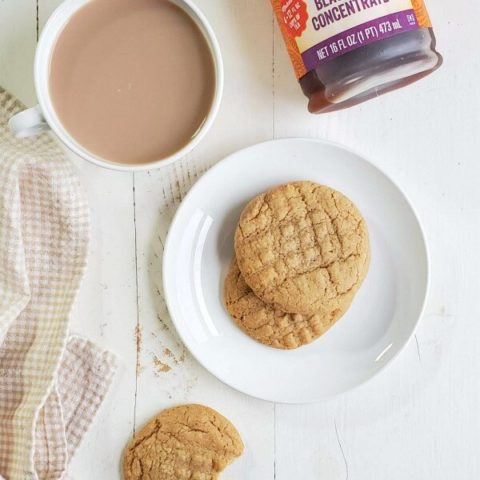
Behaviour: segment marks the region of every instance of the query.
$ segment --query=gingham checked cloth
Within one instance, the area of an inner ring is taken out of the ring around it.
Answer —
[[[68,323],[71,308],[85,270],[90,231],[88,207],[74,169],[56,143],[46,134],[31,139],[17,140],[8,132],[7,119],[24,107],[0,87],[0,480],[54,480],[67,478],[68,464],[107,392],[115,370],[115,361],[113,356],[81,338],[69,336]]]

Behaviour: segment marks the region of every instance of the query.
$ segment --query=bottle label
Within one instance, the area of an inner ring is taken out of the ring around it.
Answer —
[[[271,0],[298,79],[304,76],[307,72],[340,56],[368,44],[402,33],[420,28],[431,27],[430,20],[423,0]]]

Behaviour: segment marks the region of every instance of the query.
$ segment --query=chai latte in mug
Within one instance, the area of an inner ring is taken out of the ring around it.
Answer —
[[[70,19],[57,39],[51,58],[49,87],[54,108],[61,123],[74,140],[88,151],[108,161],[125,164],[141,164],[160,160],[178,151],[189,142],[203,124],[211,108],[216,86],[214,61],[207,41],[194,20],[180,8],[167,0],[91,0]]]

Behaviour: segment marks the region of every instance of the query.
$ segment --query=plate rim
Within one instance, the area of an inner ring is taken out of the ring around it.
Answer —
[[[397,358],[402,354],[413,338],[417,330],[421,320],[424,316],[431,286],[431,267],[430,252],[424,228],[416,209],[405,192],[394,179],[379,166],[353,148],[330,140],[304,137],[284,137],[277,139],[269,140],[253,144],[235,151],[224,157],[207,170],[192,186],[179,205],[169,226],[162,256],[162,287],[166,306],[174,327],[182,342],[196,361],[207,371],[225,385],[247,396],[268,402],[289,405],[306,405],[318,403],[341,397],[356,390],[372,381],[392,365]],[[407,338],[392,357],[373,374],[355,385],[340,392],[318,397],[313,396],[302,401],[291,401],[272,398],[267,395],[260,395],[246,391],[236,386],[227,379],[211,371],[199,357],[193,352],[178,328],[172,310],[167,285],[166,264],[172,241],[172,233],[190,197],[194,195],[200,184],[203,180],[213,176],[218,168],[236,156],[265,145],[292,142],[313,143],[330,146],[347,152],[359,158],[387,179],[398,191],[410,210],[418,227],[421,241],[424,251],[426,271],[423,299],[420,311]]]

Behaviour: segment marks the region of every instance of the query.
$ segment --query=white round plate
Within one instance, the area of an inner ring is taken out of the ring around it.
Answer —
[[[194,186],[181,205],[170,228],[163,259],[163,280],[166,299],[171,316],[180,336],[195,358],[207,369],[225,383],[249,395],[271,401],[287,403],[305,403],[317,401],[345,392],[365,382],[385,367],[404,347],[413,333],[423,310],[428,288],[429,273],[427,248],[421,226],[410,204],[398,187],[376,167],[355,153],[330,143],[304,139],[286,139],[256,145],[231,155],[207,172]],[[309,180],[330,186],[347,195],[359,208],[368,223],[371,245],[371,266],[367,277],[348,312],[330,331],[313,343],[293,351],[283,351],[267,347],[249,338],[231,320],[223,305],[223,283],[233,252],[233,235],[242,209],[253,197],[277,185],[296,180]]]

